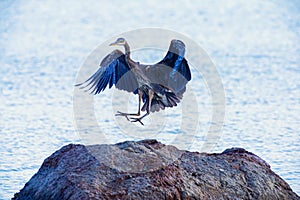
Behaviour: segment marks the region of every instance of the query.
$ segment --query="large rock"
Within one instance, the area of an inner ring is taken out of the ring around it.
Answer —
[[[300,199],[291,189],[287,183],[272,171],[266,162],[252,153],[240,148],[227,149],[223,153],[217,154],[198,153],[179,150],[173,146],[161,144],[155,140],[146,140],[137,142],[125,142],[112,145],[97,145],[87,146],[71,144],[63,147],[46,159],[39,170],[13,199],[21,200],[34,199],[38,200],[59,199],[77,200],[82,199],[273,199]]]

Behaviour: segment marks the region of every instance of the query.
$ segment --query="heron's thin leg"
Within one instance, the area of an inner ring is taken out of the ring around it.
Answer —
[[[117,110],[117,114],[114,115],[116,116],[125,116],[128,121],[130,121],[128,117],[129,116],[140,116],[140,111],[141,103],[143,92],[139,90],[138,93],[139,103],[138,108],[138,112],[136,113],[125,113],[118,111]]]
[[[151,89],[149,92],[149,103],[147,111],[148,114],[150,114],[152,101],[154,94],[154,93]]]
[[[143,125],[144,125],[141,120],[145,117],[149,115],[151,111],[151,107],[152,101],[154,94],[155,93],[151,90],[149,90],[149,103],[147,109],[147,113],[142,116],[143,117],[137,118],[130,118],[131,120],[131,122],[139,122]]]
[[[139,96],[139,100],[138,113],[138,117],[140,114],[140,110],[141,104],[143,93],[140,89],[138,92]]]

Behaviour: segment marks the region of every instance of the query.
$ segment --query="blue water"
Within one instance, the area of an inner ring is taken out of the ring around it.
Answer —
[[[0,96],[1,100],[0,111],[0,199],[8,199],[23,186],[38,169],[44,159],[54,151],[69,143],[82,143],[82,137],[76,130],[73,115],[73,98],[74,86],[78,71],[90,53],[101,43],[122,32],[145,27],[158,27],[180,32],[191,38],[204,48],[215,64],[222,79],[226,97],[226,106],[223,132],[212,152],[220,152],[233,146],[243,147],[265,159],[276,173],[285,179],[296,193],[300,195],[300,65],[300,8],[297,1],[216,1],[155,1],[147,2],[133,1],[129,2],[117,1],[113,3],[88,0],[80,3],[55,1],[11,1],[1,0],[0,5]],[[201,101],[198,107],[201,113],[199,118],[202,124],[200,130],[205,132],[209,123],[210,111],[210,103],[209,94],[200,75],[195,74],[191,83],[197,91],[197,99]],[[118,129],[118,123],[103,116],[113,115],[108,106],[103,110],[98,106],[95,112],[102,129],[112,134],[110,142],[117,142],[126,139],[140,139],[131,134],[127,135],[110,132]],[[168,143],[168,138],[175,135],[180,127],[167,121],[164,135],[157,135],[161,140]],[[189,144],[193,139],[197,142],[189,150],[199,150],[198,146],[204,138],[200,133],[197,138],[182,141]],[[111,96],[111,91],[107,91],[103,96],[95,98],[95,104],[100,105]],[[171,117],[180,117],[180,113],[175,109],[166,113]],[[159,56],[145,58],[145,62],[156,62]],[[130,102],[136,103],[136,97],[131,97]],[[156,120],[152,117],[148,120]]]

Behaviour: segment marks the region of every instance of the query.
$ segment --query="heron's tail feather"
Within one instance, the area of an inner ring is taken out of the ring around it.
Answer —
[[[165,89],[166,88],[161,88],[159,94],[155,94],[152,100],[151,105],[151,112],[156,112],[160,110],[160,109],[164,110],[167,107],[172,107],[177,106],[177,105],[180,101],[182,97],[183,96],[178,96],[174,93],[169,90]],[[141,110],[144,111],[146,111],[149,105],[149,96],[145,94],[144,94],[143,98],[144,104]]]

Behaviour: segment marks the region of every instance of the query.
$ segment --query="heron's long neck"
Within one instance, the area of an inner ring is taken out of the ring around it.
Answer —
[[[125,48],[125,54],[127,59],[129,60],[130,58],[130,48],[127,42],[126,41],[124,46]]]
[[[135,68],[137,65],[137,63],[133,61],[130,57],[130,48],[127,42],[126,41],[124,46],[125,48],[125,57],[128,63],[131,68]]]

